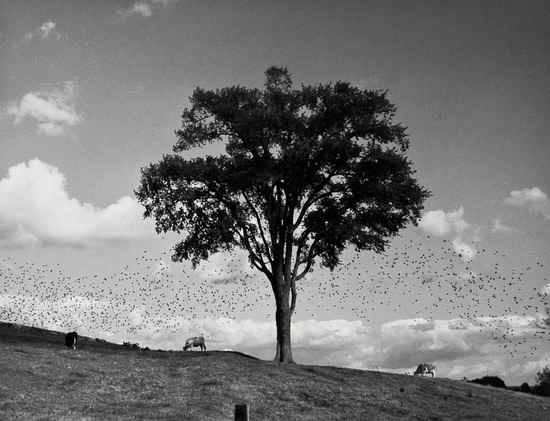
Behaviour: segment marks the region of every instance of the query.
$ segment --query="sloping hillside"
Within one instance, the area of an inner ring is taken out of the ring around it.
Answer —
[[[101,341],[85,338],[77,352],[65,348],[62,333],[0,323],[0,419],[151,419],[230,420],[236,403],[249,403],[251,420],[452,420],[457,419],[496,420],[548,420],[550,416],[550,399],[445,379],[418,378],[409,376],[331,367],[295,365],[281,366],[233,352],[186,352],[138,351]]]

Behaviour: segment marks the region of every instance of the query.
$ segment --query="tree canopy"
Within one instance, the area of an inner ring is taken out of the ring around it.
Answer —
[[[535,392],[541,395],[546,396],[550,396],[550,366],[547,366],[537,373],[536,377],[537,383],[535,387]]]
[[[288,324],[288,355],[290,351],[290,318],[296,303],[296,283],[310,272],[316,262],[331,270],[339,264],[342,251],[349,246],[359,250],[383,251],[391,238],[409,223],[416,224],[429,192],[416,181],[412,164],[406,156],[410,142],[404,126],[394,121],[396,108],[388,99],[386,91],[361,89],[343,81],[295,88],[287,68],[272,67],[267,70],[264,89],[235,86],[215,90],[195,89],[190,99],[190,107],[183,111],[181,128],[176,131],[177,140],[172,153],[142,169],[141,182],[136,195],[145,208],[145,217],[155,218],[157,233],[173,231],[182,235],[182,239],[174,246],[173,261],[189,260],[195,265],[217,252],[241,248],[247,251],[251,265],[266,275],[274,291],[278,312],[288,314],[283,322],[278,319],[278,356],[284,332],[279,332],[279,324]],[[215,142],[224,142],[225,154],[186,159],[186,151]]]

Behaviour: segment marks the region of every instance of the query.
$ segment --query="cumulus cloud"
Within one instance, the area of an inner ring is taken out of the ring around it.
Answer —
[[[134,14],[138,14],[142,16],[143,17],[150,17],[152,14],[152,6],[150,3],[142,2],[136,2],[125,12],[129,14],[129,15]]]
[[[473,271],[469,270],[471,271],[463,271],[458,274],[458,276],[461,280],[466,281],[471,281],[480,275],[477,272]]]
[[[196,272],[201,279],[206,279],[218,284],[236,283],[246,275],[251,276],[258,273],[249,266],[248,255],[244,250],[235,250],[231,252],[221,252],[211,255],[208,260],[202,262],[196,267]]]
[[[378,88],[383,85],[380,75],[373,74],[369,75],[364,78],[359,79],[353,82],[354,85],[361,89],[373,89]]]
[[[459,258],[465,262],[469,262],[473,260],[477,253],[477,251],[474,246],[465,242],[460,238],[458,237],[452,240],[452,245],[455,252],[459,257]]]
[[[173,270],[171,262],[166,262],[165,260],[161,259],[155,263],[151,270],[153,278],[157,280],[161,279],[164,277],[169,276],[173,274]]]
[[[459,378],[485,375],[489,371],[505,378],[523,379],[534,374],[542,355],[538,353],[520,367],[510,367],[507,351],[500,346],[499,339],[505,331],[509,341],[534,344],[540,329],[550,329],[542,316],[508,315],[470,319],[440,319],[430,320],[422,318],[389,321],[378,326],[370,326],[359,320],[300,320],[292,323],[293,355],[299,363],[340,366],[363,369],[380,369],[385,371],[402,372],[411,371],[418,363],[429,362],[437,364],[439,376]],[[183,316],[160,317],[147,311],[146,307],[122,305],[113,302],[78,295],[42,301],[35,296],[0,295],[0,318],[18,323],[31,324],[57,330],[76,329],[87,336],[98,337],[117,342],[129,341],[153,348],[181,350],[188,336],[204,335],[208,349],[231,349],[268,359],[274,356],[276,332],[274,321],[245,319],[237,320],[224,317],[196,319]],[[97,319],[111,322],[116,319],[110,326],[97,326]],[[92,314],[96,320],[95,326],[90,322]],[[532,370],[525,367],[528,362],[533,364]]]
[[[179,318],[157,320],[153,319],[144,322],[136,332],[136,340],[140,343],[153,347],[163,347],[169,349],[182,349],[187,335],[204,335],[211,349],[233,349],[267,359],[272,358],[275,346],[276,330],[274,321],[264,321],[248,319],[237,320],[224,317],[200,319],[189,319]],[[338,364],[349,366],[351,355],[360,352],[374,352],[374,348],[367,334],[368,329],[361,321],[335,320],[305,320],[294,322],[292,327],[293,345],[293,352],[297,360],[305,363]],[[342,353],[343,349],[347,348],[348,352]],[[159,328],[159,324],[168,328]]]
[[[165,7],[172,3],[176,3],[180,0],[141,0],[135,2],[130,6],[127,9],[121,10],[118,12],[120,16],[124,17],[128,17],[134,15],[140,16],[144,18],[148,18],[152,16],[155,11],[161,7]]]
[[[453,248],[455,252],[463,261],[468,262],[474,258],[477,252],[474,246],[471,242],[479,240],[479,229],[472,227],[464,218],[464,208],[460,206],[457,210],[446,212],[442,210],[436,210],[425,212],[420,220],[418,225],[420,229],[429,234],[437,237],[454,236],[452,243]],[[464,240],[465,235],[469,237],[471,241]]]
[[[75,109],[74,102],[76,94],[77,86],[74,81],[68,81],[48,91],[35,91],[27,93],[19,100],[8,105],[4,112],[8,117],[12,117],[14,124],[18,124],[28,117],[36,122],[38,133],[53,136],[64,134],[68,128],[76,125],[82,121],[82,116],[77,113]]]
[[[42,24],[38,29],[38,33],[39,33],[41,38],[44,39],[48,38],[49,36],[55,32],[56,23],[55,23],[51,21],[47,21]]]
[[[541,317],[511,315],[509,316],[478,318],[473,320],[457,319],[442,320],[412,319],[397,320],[385,323],[376,328],[369,327],[360,320],[304,320],[293,322],[292,331],[294,356],[301,363],[338,365],[363,369],[377,367],[392,370],[405,370],[425,361],[442,363],[442,368],[450,367],[454,361],[475,356],[494,354],[496,346],[491,346],[488,337],[495,332],[504,332],[517,338],[528,336],[541,327]],[[274,321],[240,320],[218,318],[194,320],[173,318],[162,320],[171,330],[160,328],[157,320],[150,320],[141,326],[142,330],[136,333],[139,342],[171,349],[181,349],[187,335],[203,334],[213,348],[238,350],[264,358],[271,358],[274,350],[276,334]]]
[[[80,246],[90,245],[112,240],[124,240],[152,234],[153,230],[152,225],[142,219],[143,209],[135,199],[128,196],[122,197],[115,202],[103,208],[97,207],[89,203],[82,203],[78,199],[70,197],[66,189],[66,178],[57,167],[45,163],[36,158],[26,163],[21,163],[10,167],[6,176],[0,180],[0,247],[19,247],[33,245],[57,245]]]
[[[447,212],[440,210],[429,211],[425,213],[419,222],[419,227],[426,232],[432,235],[440,237],[450,234],[459,234],[465,231],[470,225],[464,219],[464,208],[462,207],[454,211]]]
[[[410,320],[400,320],[386,323],[381,326],[381,333],[382,351],[377,359],[377,365],[391,369],[395,369],[412,367],[422,362],[448,361],[469,356],[483,352],[472,336],[472,331],[478,334],[479,330],[463,320],[438,320],[412,319]]]
[[[379,335],[382,346],[371,362],[378,366],[402,372],[414,367],[420,362],[435,362],[442,376],[456,377],[485,374],[485,369],[496,361],[503,364],[498,375],[514,375],[506,369],[506,357],[504,348],[499,348],[499,340],[505,332],[510,341],[523,341],[527,339],[534,339],[543,322],[543,316],[508,315],[504,316],[477,318],[469,320],[464,319],[432,320],[420,319],[400,320],[386,323],[381,326]],[[474,364],[482,364],[476,368]]]
[[[43,40],[45,39],[52,38],[61,39],[62,35],[56,30],[56,23],[52,21],[46,21],[33,31],[25,34],[24,39],[26,41],[30,41],[34,38],[39,38]]]
[[[519,383],[535,373],[535,365],[531,371],[523,367],[510,367],[507,352],[495,338],[505,332],[511,340],[533,342],[536,332],[543,328],[543,318],[532,316],[510,315],[506,316],[469,319],[428,320],[421,318],[390,321],[376,327],[369,326],[360,320],[304,320],[292,322],[293,355],[299,363],[340,366],[362,369],[375,369],[393,372],[412,372],[418,363],[429,362],[437,364],[439,376],[456,378],[481,376],[490,372]],[[159,321],[140,319],[141,324],[131,340],[152,348],[181,349],[187,336],[204,334],[208,349],[238,350],[265,359],[273,358],[275,346],[276,331],[274,322],[243,319],[216,318],[195,320],[183,318]],[[541,358],[538,354],[531,359]],[[171,328],[163,328],[164,323]]]
[[[550,220],[550,201],[546,193],[542,191],[539,187],[533,187],[531,188],[524,188],[520,190],[515,190],[510,192],[509,196],[505,199],[505,203],[511,206],[520,207],[524,207],[535,213],[542,215],[545,219]]]
[[[501,219],[497,218],[496,217],[493,221],[493,225],[491,231],[493,233],[508,233],[517,232],[517,229],[506,224],[502,223]]]

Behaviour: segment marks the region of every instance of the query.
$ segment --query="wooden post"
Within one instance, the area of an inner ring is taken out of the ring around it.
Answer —
[[[234,420],[237,421],[249,421],[249,412],[248,405],[246,404],[238,404],[236,405],[235,406],[235,416]]]

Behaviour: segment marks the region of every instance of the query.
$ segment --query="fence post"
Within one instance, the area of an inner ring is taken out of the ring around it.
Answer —
[[[235,406],[235,416],[234,420],[237,421],[249,421],[249,412],[248,405],[246,404],[238,404],[236,405]]]

